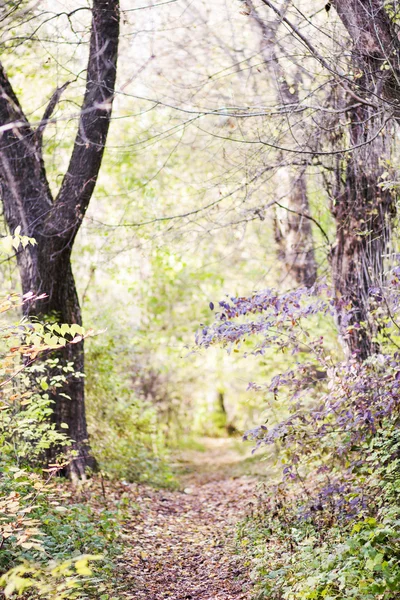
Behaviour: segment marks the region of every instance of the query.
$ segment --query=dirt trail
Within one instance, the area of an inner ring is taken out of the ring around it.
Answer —
[[[218,442],[202,453],[191,452],[185,463],[185,473],[181,477],[183,489],[178,491],[155,490],[151,488],[139,486],[135,501],[138,506],[138,512],[124,528],[124,542],[126,546],[123,568],[129,581],[124,597],[137,600],[249,600],[251,596],[249,575],[245,566],[233,551],[232,545],[236,523],[251,509],[256,481],[252,476],[232,476],[243,460],[237,452],[229,450],[226,454]]]

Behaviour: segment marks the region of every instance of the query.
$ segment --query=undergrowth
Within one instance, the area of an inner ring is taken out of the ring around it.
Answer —
[[[373,445],[375,449],[370,453],[371,445],[363,448],[369,457],[367,469],[363,469],[345,486],[341,480],[328,504],[321,500],[325,482],[314,473],[302,485],[282,483],[275,489],[266,489],[260,496],[258,511],[239,526],[237,537],[237,547],[246,555],[252,566],[252,577],[256,585],[259,599],[319,599],[337,599],[352,598],[357,600],[379,598],[395,599],[399,597],[400,583],[400,510],[399,506],[400,474],[398,467],[387,469],[387,463],[400,449],[400,436],[389,427],[378,433]],[[388,442],[387,437],[390,430],[394,438]],[[352,503],[358,507],[355,511],[351,510]],[[379,447],[374,443],[379,440]]]
[[[237,548],[248,560],[258,600],[364,600],[380,598],[390,600],[400,599],[400,376],[399,329],[396,319],[400,309],[400,269],[393,271],[390,290],[373,291],[370,302],[371,319],[376,321],[376,346],[380,351],[363,362],[355,354],[342,362],[339,352],[320,335],[315,335],[315,322],[318,317],[331,318],[335,311],[335,304],[325,287],[282,294],[269,290],[255,294],[249,298],[235,298],[221,302],[214,324],[201,330],[197,338],[199,344],[206,347],[216,343],[262,357],[271,350],[291,356],[292,366],[266,384],[251,383],[249,387],[263,394],[272,415],[285,406],[286,416],[274,423],[265,422],[245,435],[255,443],[255,450],[266,445],[275,448],[282,475],[278,484],[265,486],[259,497],[258,508],[238,527]],[[364,323],[355,324],[348,306],[351,335],[358,329],[362,338]]]
[[[73,330],[65,325],[63,341],[55,332],[52,324],[29,323],[25,318],[14,324],[11,313],[20,308],[27,299],[12,293],[0,301],[0,312],[3,316],[0,331],[1,352],[0,373],[0,596],[7,598],[21,597],[28,600],[45,599],[91,599],[108,600],[114,597],[112,581],[115,557],[121,552],[119,533],[125,509],[123,499],[110,506],[93,498],[91,502],[82,501],[79,492],[58,476],[74,455],[66,429],[57,430],[52,419],[52,392],[70,377],[80,377],[71,364],[62,366],[53,358],[44,356],[74,337]],[[57,461],[45,468],[47,452],[57,447],[58,455]],[[37,356],[42,356],[40,363],[35,360]]]
[[[159,487],[176,487],[176,483],[169,465],[164,433],[158,419],[157,408],[147,399],[141,396],[134,384],[130,358],[131,354],[123,339],[115,340],[112,336],[92,341],[88,348],[86,365],[87,385],[87,409],[88,425],[91,436],[93,451],[103,474],[110,480],[121,479],[130,482],[146,483]]]

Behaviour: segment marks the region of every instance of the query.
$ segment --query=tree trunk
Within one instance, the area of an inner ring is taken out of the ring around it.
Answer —
[[[381,0],[368,0],[368,2],[359,0],[332,0],[332,4],[335,8],[353,43],[353,52],[354,62],[360,68],[363,78],[354,80],[353,85],[356,91],[362,94],[373,104],[385,104],[396,119],[400,120],[400,42],[397,32],[398,26],[395,19],[391,20],[386,10],[391,5]]]
[[[84,341],[75,344],[71,344],[53,354],[53,357],[58,358],[61,366],[72,363],[74,371],[66,374],[67,381],[64,385],[53,392],[54,408],[53,418],[59,430],[62,424],[68,424],[68,430],[62,429],[74,441],[71,448],[77,455],[69,465],[68,471],[73,478],[83,478],[87,467],[95,470],[96,464],[90,453],[85,411],[84,352]],[[44,302],[39,305],[37,303],[29,308],[29,314],[63,323],[82,325],[81,311],[70,260],[70,252],[63,252],[54,262],[52,266],[57,268],[46,269],[45,259],[39,263],[45,267],[40,271],[42,291],[51,290]],[[48,248],[43,248],[45,256],[49,257]],[[50,451],[48,459],[53,459],[54,455]],[[24,287],[24,273],[20,271]]]
[[[350,145],[357,146],[373,140],[366,145],[354,150],[347,162],[344,185],[338,185],[333,211],[337,225],[337,239],[332,255],[333,276],[337,301],[340,327],[350,353],[364,360],[379,348],[373,340],[377,327],[370,313],[371,288],[383,288],[384,262],[391,236],[391,224],[395,211],[395,205],[391,192],[380,187],[382,173],[384,169],[382,162],[388,154],[389,139],[386,122],[391,116],[399,121],[400,83],[400,44],[393,24],[381,0],[371,0],[364,2],[357,0],[331,0],[353,43],[352,63],[354,72],[358,75],[352,83],[354,90],[365,102],[350,111]],[[341,308],[347,304],[352,308],[347,318]]]
[[[275,207],[275,238],[278,248],[278,256],[285,267],[286,271],[296,283],[309,287],[314,284],[317,276],[317,266],[315,258],[312,233],[311,220],[307,217],[310,213],[310,209],[307,191],[307,177],[305,168],[288,165],[280,168],[277,173],[277,178],[279,182],[279,194],[282,199]],[[277,35],[281,20],[267,21],[262,18],[251,0],[245,0],[249,10],[249,15],[257,25],[261,33],[261,54],[270,77],[270,83],[274,90],[276,104],[284,107],[293,108],[299,104],[299,86],[301,82],[300,72],[297,67],[292,75],[293,85],[290,84],[288,74],[283,68],[276,53]],[[291,135],[298,141],[304,133],[295,125],[290,128]],[[286,11],[288,3],[283,6],[282,13]]]
[[[46,298],[26,304],[27,315],[55,320],[60,323],[82,324],[81,312],[71,266],[71,253],[74,240],[81,224],[94,189],[101,163],[109,126],[115,85],[119,29],[119,0],[93,0],[91,34],[86,87],[77,134],[69,165],[57,197],[53,200],[47,180],[41,150],[41,140],[45,122],[34,131],[24,114],[5,72],[0,65],[0,169],[1,193],[7,224],[12,233],[20,225],[23,234],[34,238],[37,243],[18,253],[17,258],[24,293],[46,294]],[[70,474],[82,477],[86,466],[94,467],[94,461],[90,456],[85,415],[84,382],[82,377],[71,377],[64,387],[54,393],[54,419],[58,426],[65,423],[78,455],[70,465]],[[62,364],[72,361],[75,371],[83,374],[84,364],[83,343],[68,346],[57,354]],[[54,94],[45,115],[48,119],[64,86]]]
[[[394,214],[394,203],[391,191],[382,189],[380,185],[384,166],[381,161],[388,155],[389,140],[387,134],[377,136],[373,142],[355,149],[347,160],[344,167],[339,160],[336,189],[334,193],[332,212],[336,221],[336,241],[331,254],[332,275],[335,293],[339,329],[349,353],[362,361],[379,349],[374,339],[377,332],[376,320],[371,316],[376,290],[381,293],[384,281],[384,265],[389,246],[391,234],[391,221]],[[350,111],[349,145],[356,146],[362,144],[382,128],[382,117],[376,115],[371,107],[360,105]]]
[[[287,166],[278,170],[278,175],[280,183],[280,194],[285,189],[283,202],[276,205],[275,210],[275,239],[278,245],[278,256],[291,276],[298,284],[310,287],[315,283],[317,275],[317,269],[314,251],[311,221],[307,217],[310,211],[307,193],[307,180],[305,171],[294,167]]]

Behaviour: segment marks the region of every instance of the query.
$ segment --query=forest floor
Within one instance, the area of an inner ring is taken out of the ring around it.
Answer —
[[[131,508],[123,530],[124,553],[119,562],[119,572],[124,581],[122,597],[137,600],[249,600],[251,596],[251,584],[247,566],[234,550],[235,525],[254,508],[258,471],[262,472],[262,464],[245,458],[238,449],[237,442],[222,439],[206,440],[203,450],[189,450],[175,458],[180,487],[176,490],[159,490],[143,485],[130,485],[128,493]]]

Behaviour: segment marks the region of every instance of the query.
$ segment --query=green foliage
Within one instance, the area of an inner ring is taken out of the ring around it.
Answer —
[[[172,474],[166,460],[165,437],[157,416],[156,406],[135,387],[135,376],[130,343],[126,339],[103,335],[101,339],[93,340],[88,348],[86,364],[88,425],[92,441],[92,448],[102,473],[111,478],[120,478],[130,481],[146,482],[161,486],[175,485]]]
[[[23,574],[28,574],[29,584],[26,588],[37,588],[43,598],[56,598],[55,591],[60,591],[60,598],[90,597],[90,590],[95,586],[106,590],[106,583],[112,575],[113,559],[120,551],[118,540],[121,516],[119,507],[112,511],[101,507],[96,510],[87,504],[74,503],[70,493],[60,484],[56,485],[53,472],[45,479],[37,473],[2,463],[0,485],[0,534],[1,538],[0,563],[1,572],[6,572],[0,583],[9,593],[13,590],[17,593],[20,589],[20,579]],[[90,573],[75,567],[81,556],[86,554],[95,555],[96,563]],[[81,591],[76,596],[75,591],[78,586]],[[72,595],[67,595],[68,589]]]
[[[292,495],[285,495],[281,489],[275,492],[276,505],[270,513],[261,512],[256,518],[247,519],[238,530],[238,545],[250,556],[253,566],[252,576],[256,582],[259,598],[314,600],[352,598],[356,600],[378,598],[397,599],[400,588],[400,511],[398,507],[400,473],[397,468],[396,476],[388,476],[384,466],[384,451],[376,452],[373,468],[374,474],[365,490],[375,500],[354,518],[341,521],[331,515],[320,516],[320,520],[299,519],[299,505]],[[397,492],[394,496],[393,479],[397,482]]]
[[[118,512],[105,509],[100,510],[95,514],[90,506],[83,504],[63,504],[53,501],[50,507],[46,507],[42,514],[35,513],[40,519],[43,536],[43,546],[46,552],[59,561],[64,560],[70,555],[74,556],[78,554],[95,553],[101,555],[115,555],[116,549],[113,544],[116,540],[119,530]]]
[[[80,376],[75,374],[72,365],[61,367],[58,363],[58,359],[49,359],[42,362],[33,364],[22,371],[7,384],[7,396],[0,412],[0,443],[3,453],[2,461],[7,458],[19,466],[42,464],[47,450],[52,447],[67,448],[70,443],[67,435],[57,429],[51,418],[53,411],[52,406],[53,402],[47,390],[62,386],[67,376]]]
[[[327,440],[316,437],[311,445],[305,443],[309,432],[305,424],[297,425],[298,443],[280,455],[283,466],[295,456],[297,476],[291,484],[288,479],[266,490],[260,498],[259,512],[239,526],[237,547],[249,557],[259,599],[278,600],[343,600],[349,598],[356,600],[379,598],[397,599],[400,592],[400,458],[400,439],[398,415],[395,410],[385,416],[382,410],[378,428],[351,442],[351,435],[360,433],[362,424],[356,419],[352,429],[332,431]],[[371,359],[364,364],[380,373],[380,391],[389,402],[385,392],[394,381],[397,390],[397,371],[391,372],[394,363],[385,365],[385,381],[382,370]],[[360,375],[355,381],[357,394],[364,399],[367,392],[373,393],[373,386],[368,390]],[[302,442],[310,452],[306,461],[297,457]],[[350,385],[346,385],[345,390],[352,407],[356,405]],[[330,384],[330,394],[340,394],[340,383]],[[340,456],[341,443],[350,443],[345,455]],[[366,407],[373,412],[372,402]],[[315,422],[314,433],[318,430]],[[337,402],[335,410],[340,410]]]
[[[69,364],[63,366],[54,358],[35,362],[36,357],[68,343],[75,343],[87,335],[83,330],[74,326],[49,324],[29,323],[26,319],[13,323],[10,313],[21,306],[28,299],[12,294],[0,302],[0,311],[3,316],[0,332],[0,518],[0,586],[6,598],[23,595],[24,598],[65,599],[97,597],[101,590],[107,591],[106,581],[110,578],[113,557],[120,551],[117,541],[120,526],[119,510],[95,509],[86,504],[74,503],[70,493],[60,483],[56,485],[55,474],[68,463],[70,442],[66,434],[57,430],[53,421],[51,392],[62,386],[66,378],[83,376]],[[46,452],[53,447],[60,449],[57,463],[44,470],[38,468],[45,463]]]
[[[257,583],[259,598],[296,600],[327,600],[352,598],[358,600],[384,597],[390,599],[397,598],[400,587],[400,550],[398,542],[400,519],[400,512],[397,507],[382,512],[379,518],[366,517],[356,521],[347,527],[335,526],[323,534],[316,528],[307,523],[286,522],[281,518],[263,522],[253,520],[246,523],[239,536],[242,546],[248,546],[254,567],[252,575]]]

